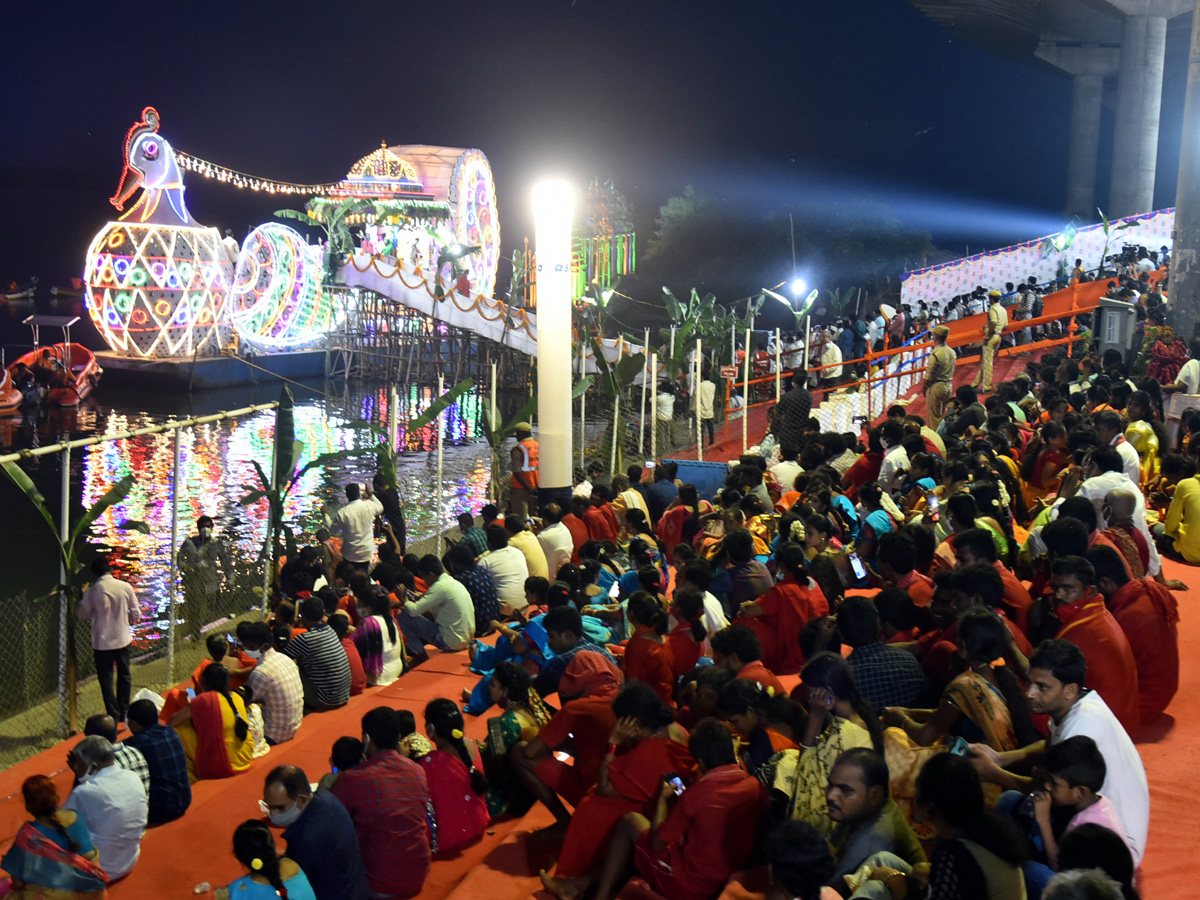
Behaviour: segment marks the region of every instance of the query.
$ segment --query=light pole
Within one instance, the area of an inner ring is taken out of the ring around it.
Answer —
[[[568,510],[572,491],[572,451],[571,264],[571,241],[574,200],[574,189],[564,181],[548,180],[537,184],[533,190],[538,295],[537,326],[538,361],[537,386],[538,390],[539,506],[555,501]]]

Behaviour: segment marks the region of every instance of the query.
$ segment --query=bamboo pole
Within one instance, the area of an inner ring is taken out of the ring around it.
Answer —
[[[781,398],[782,370],[781,337],[781,330],[777,327],[775,330],[775,370],[776,374],[775,385],[776,403],[779,403]]]
[[[174,432],[173,449],[173,464],[171,502],[171,524],[170,565],[168,585],[167,677],[168,683],[174,684],[175,674],[175,652],[178,563],[179,533],[179,508],[181,468],[181,429],[176,428]]]
[[[645,436],[646,422],[645,418],[646,410],[646,394],[649,371],[648,367],[650,358],[649,347],[649,331],[647,327],[644,331],[642,383],[640,418],[639,447],[639,454],[644,454],[646,449]]]
[[[586,472],[585,458],[586,440],[586,391],[580,395],[580,420],[579,467],[581,472]],[[586,366],[585,343],[581,337],[580,346],[580,379],[586,378]]]
[[[73,629],[69,614],[69,598],[65,587],[60,593],[59,616],[59,644],[60,658],[59,681],[59,718],[60,732],[64,737],[77,730],[76,698],[77,684],[77,665]],[[61,459],[60,542],[64,548],[68,546],[70,531],[70,446],[63,448]],[[65,562],[60,562],[60,585],[67,585],[68,577]]]
[[[742,440],[742,455],[746,454],[747,450],[749,403],[750,393],[750,371],[751,349],[750,345],[752,334],[752,330],[749,326],[746,330],[743,370]]]
[[[694,388],[693,395],[695,399],[697,448],[697,461],[703,461],[703,439],[700,390],[702,371],[701,366],[702,354],[702,341],[698,338],[696,342],[694,377]]]
[[[657,463],[658,458],[657,449],[657,383],[658,361],[657,354],[651,355],[651,378],[654,386],[651,395],[651,458]]]

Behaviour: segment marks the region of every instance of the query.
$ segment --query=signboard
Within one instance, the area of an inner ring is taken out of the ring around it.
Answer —
[[[725,365],[720,367],[720,376],[724,379],[735,379],[737,376],[737,367],[733,365]]]

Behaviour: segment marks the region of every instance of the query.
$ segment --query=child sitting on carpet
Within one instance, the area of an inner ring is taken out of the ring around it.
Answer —
[[[332,747],[330,761],[332,771],[322,776],[318,784],[318,789],[331,790],[333,786],[345,771],[361,762],[364,748],[363,743],[360,739],[348,736],[343,736],[335,741]]]
[[[1043,766],[1047,774],[1045,788],[1032,794],[1034,829],[1039,837],[1046,864],[1031,860],[1025,864],[1026,881],[1040,891],[1059,868],[1058,842],[1072,829],[1088,823],[1098,824],[1121,836],[1127,834],[1111,801],[1099,793],[1108,771],[1105,760],[1092,737],[1077,735],[1046,748]],[[1070,815],[1069,821],[1055,834],[1052,819],[1052,807]]]

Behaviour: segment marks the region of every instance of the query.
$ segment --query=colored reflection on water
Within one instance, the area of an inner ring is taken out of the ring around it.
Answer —
[[[134,644],[145,648],[164,638],[169,601],[174,438],[170,432],[101,443],[76,452],[84,507],[90,507],[126,475],[135,476],[134,488],[123,501],[106,511],[90,528],[94,542],[111,547],[117,575],[133,584],[144,606]],[[198,516],[212,516],[230,561],[221,590],[226,615],[255,606],[261,581],[261,556],[269,512],[266,498],[242,506],[241,498],[259,486],[254,461],[270,473],[276,412],[270,410],[180,430],[179,540],[193,533]],[[487,500],[490,466],[487,443],[481,440],[481,398],[468,394],[442,414],[445,438],[440,522],[435,501],[436,469],[436,423],[410,433],[402,424],[398,431],[397,482],[405,509],[409,544],[451,527],[458,512],[479,509]],[[377,387],[340,396],[296,397],[294,411],[296,440],[304,444],[297,468],[325,453],[375,445],[379,440],[367,429],[347,427],[358,417],[386,429],[391,403],[389,388]],[[322,523],[324,506],[332,513],[344,499],[344,485],[352,481],[369,484],[374,474],[374,458],[367,455],[308,470],[285,499],[285,519],[299,536],[310,537]],[[100,406],[96,408],[91,434],[110,436],[168,421],[171,415]],[[401,424],[423,412],[433,400],[437,389],[412,385],[400,389],[396,414]],[[144,521],[149,533],[124,526]],[[179,617],[188,617],[181,590]]]

